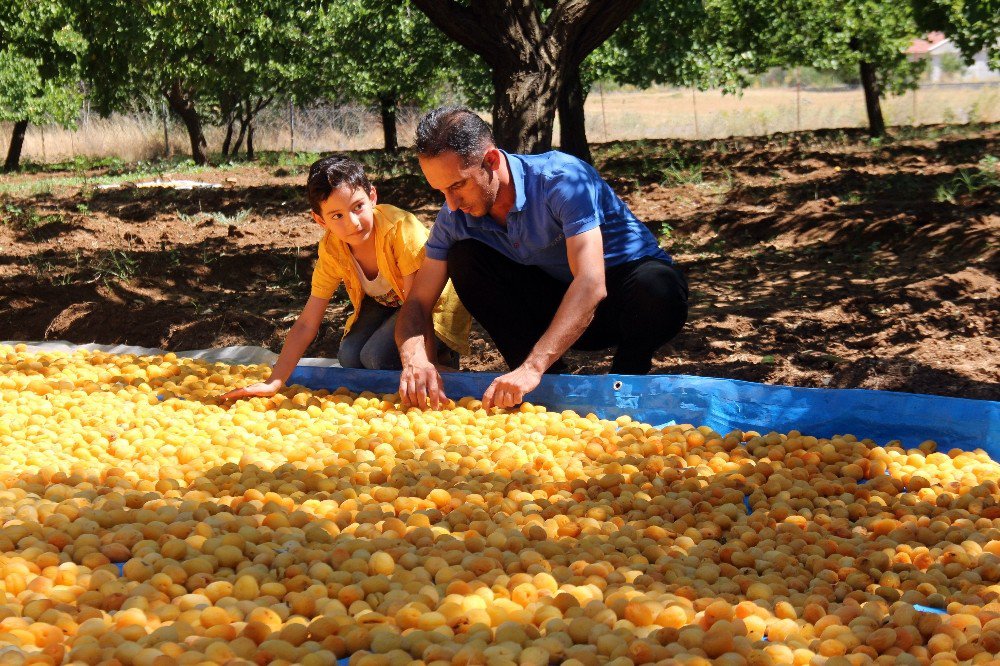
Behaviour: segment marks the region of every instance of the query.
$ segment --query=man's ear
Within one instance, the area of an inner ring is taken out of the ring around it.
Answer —
[[[494,172],[499,170],[501,158],[501,154],[498,148],[493,147],[486,151],[483,160],[484,167]]]
[[[373,205],[377,204],[377,193],[376,189],[374,185],[372,185],[369,193],[369,197]]]
[[[310,215],[315,223],[322,227],[325,226],[321,217],[314,211],[310,211]]]

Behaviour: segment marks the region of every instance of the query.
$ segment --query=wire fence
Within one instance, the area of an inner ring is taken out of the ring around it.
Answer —
[[[766,87],[746,89],[741,95],[725,95],[719,91],[672,88],[606,90],[599,84],[592,89],[585,104],[587,136],[591,142],[638,139],[683,138],[700,139],[821,129],[867,126],[863,91],[858,87]],[[147,160],[167,154],[188,154],[191,146],[183,125],[175,118],[166,118],[162,110],[101,118],[84,106],[75,130],[54,126],[29,126],[21,159],[44,163],[82,158],[117,157],[126,161]],[[263,111],[257,118],[254,141],[256,150],[317,153],[378,148],[384,144],[379,110],[355,105],[315,105],[307,107],[275,104]],[[1000,122],[1000,82],[927,84],[900,96],[889,96],[881,101],[886,123],[891,126],[983,122]],[[402,108],[397,121],[399,144],[411,145],[420,112],[417,108]],[[220,152],[225,132],[224,128],[210,125],[204,129],[211,153]],[[0,147],[8,144],[13,123],[0,124]]]
[[[691,89],[663,89],[604,92],[598,85],[591,93],[585,105],[588,139],[599,142],[626,139],[665,138],[686,138],[699,139],[835,128],[865,127],[868,123],[863,92],[860,87],[845,86],[816,88],[792,87],[747,89],[740,95],[726,95],[719,91],[695,91]],[[886,123],[890,125],[918,125],[1000,121],[1000,82],[979,83],[925,84],[903,95],[886,97],[881,104]]]

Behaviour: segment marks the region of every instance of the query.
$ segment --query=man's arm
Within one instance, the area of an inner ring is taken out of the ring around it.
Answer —
[[[330,300],[311,295],[303,310],[290,330],[277,360],[271,371],[269,378],[263,382],[229,392],[220,397],[224,399],[237,399],[246,397],[265,396],[273,395],[282,388],[310,343],[315,338]]]
[[[591,323],[597,306],[606,296],[603,243],[600,228],[596,227],[567,239],[567,255],[573,278],[549,327],[535,345],[526,360],[518,367],[494,380],[483,396],[483,407],[512,407],[523,401],[524,395],[537,387],[545,371],[575,343]]]
[[[446,400],[440,376],[427,352],[435,343],[433,332],[432,312],[447,282],[447,262],[426,257],[415,275],[412,285],[398,316],[395,332],[396,341],[399,348],[402,367],[399,392],[402,403],[407,406],[417,406],[422,408],[428,405],[436,409]]]

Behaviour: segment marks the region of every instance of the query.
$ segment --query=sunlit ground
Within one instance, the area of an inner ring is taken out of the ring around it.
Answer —
[[[936,452],[932,441],[910,450],[845,435],[828,441],[801,434],[718,433],[686,425],[658,429],[623,417],[613,421],[526,405],[515,411],[484,410],[470,397],[439,411],[402,411],[395,396],[289,389],[278,396],[223,405],[214,396],[266,375],[266,368],[206,364],[173,356],[135,357],[86,352],[34,354],[0,346],[0,662],[7,663],[283,663],[328,664],[352,654],[351,664],[588,664],[611,663],[827,664],[987,662],[1000,652],[1000,510],[999,467],[982,452]]]

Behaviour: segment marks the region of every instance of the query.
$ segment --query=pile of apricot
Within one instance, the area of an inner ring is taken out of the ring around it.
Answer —
[[[397,396],[288,387],[276,396],[224,403],[217,396],[267,376],[266,367],[212,364],[166,355],[145,357],[80,351],[39,353],[0,345],[0,661],[4,664],[331,664],[348,656],[352,665],[453,664],[917,664],[988,663],[1000,654],[1000,467],[982,451],[941,451],[929,440],[914,449],[844,435],[826,439],[799,433],[716,432],[687,424],[658,428],[623,417],[613,421],[525,403],[515,410],[486,410],[472,397],[428,411],[401,408]]]

